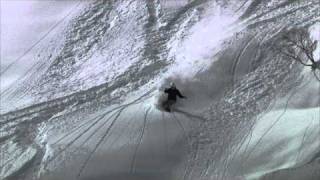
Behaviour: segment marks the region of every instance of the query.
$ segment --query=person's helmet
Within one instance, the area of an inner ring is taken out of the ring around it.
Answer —
[[[170,87],[175,88],[176,88],[176,86],[174,82],[171,82],[170,85]]]

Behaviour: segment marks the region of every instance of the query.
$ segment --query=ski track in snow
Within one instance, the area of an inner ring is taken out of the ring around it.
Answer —
[[[305,120],[309,123],[279,139],[288,141],[287,149],[280,148],[272,134],[277,134],[286,124],[290,124],[290,113],[310,113],[320,120],[320,105],[315,97],[316,105],[312,104],[304,109],[294,109],[289,105],[300,100],[292,97],[302,96],[310,89],[320,88],[313,74],[295,63],[284,61],[275,54],[269,46],[283,29],[295,27],[308,27],[319,21],[319,2],[315,0],[302,2],[298,1],[232,1],[228,2],[207,0],[171,2],[163,0],[151,1],[104,1],[80,2],[77,11],[70,11],[72,19],[66,22],[60,21],[57,25],[61,26],[56,32],[58,38],[42,42],[37,63],[32,65],[26,74],[17,79],[16,83],[1,93],[0,144],[1,148],[0,177],[10,179],[138,179],[254,179],[262,177],[272,179],[286,177],[285,171],[294,173],[300,171],[298,165],[308,170],[317,169],[316,159],[320,144],[315,138],[315,134],[320,133],[320,121]],[[156,107],[162,90],[172,79],[188,98],[178,102],[172,113],[163,112]],[[266,155],[260,146],[270,143],[270,138],[278,150]],[[285,154],[284,163],[266,162],[263,157],[278,158]],[[18,60],[1,70],[1,74],[19,65]],[[316,39],[317,26],[311,26],[311,35]],[[271,122],[264,127],[260,124],[268,122],[267,116]],[[314,172],[314,179],[320,176]],[[275,112],[276,117],[269,117]]]

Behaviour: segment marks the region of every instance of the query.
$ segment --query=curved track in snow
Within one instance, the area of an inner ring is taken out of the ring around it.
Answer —
[[[280,169],[288,168],[288,172],[299,170],[298,164],[303,168],[316,169],[320,142],[316,138],[320,125],[315,119],[319,117],[319,98],[316,91],[319,85],[312,73],[298,64],[279,57],[270,45],[275,42],[283,30],[294,28],[308,28],[319,21],[319,1],[263,1],[259,0],[247,1],[181,1],[177,3],[163,0],[151,1],[101,1],[89,2],[82,2],[83,7],[58,33],[62,38],[42,46],[40,61],[33,65],[31,71],[2,94],[0,128],[1,153],[4,160],[0,165],[0,177],[10,179],[126,179],[185,179],[232,179],[279,178],[287,176]],[[189,98],[177,102],[174,112],[168,113],[162,111],[156,106],[163,98],[163,89],[170,81],[175,81],[178,87]],[[300,125],[291,121],[291,113],[312,114],[312,118],[298,117],[296,121],[306,120],[306,124]],[[278,134],[289,123],[293,128],[292,132]],[[262,148],[265,144],[275,148],[268,153]],[[305,100],[307,92],[314,96],[314,100]],[[262,156],[281,159],[268,162]],[[320,177],[315,173],[314,178]],[[281,142],[285,148],[280,147]]]

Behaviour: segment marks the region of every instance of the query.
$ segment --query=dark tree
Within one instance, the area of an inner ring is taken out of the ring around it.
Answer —
[[[317,46],[317,41],[312,41],[310,34],[306,28],[303,28],[299,29],[293,29],[283,32],[283,33],[279,41],[278,40],[276,44],[274,47],[276,51],[277,51],[282,55],[287,57],[289,57],[285,59],[288,59],[296,61],[305,66],[309,66],[317,79],[318,80],[320,81],[320,77],[316,76],[318,75],[316,74],[320,72],[320,59],[316,60],[314,57],[314,51],[316,50]]]

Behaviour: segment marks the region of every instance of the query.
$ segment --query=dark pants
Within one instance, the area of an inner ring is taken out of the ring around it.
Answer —
[[[171,106],[175,104],[177,102],[174,100],[170,100],[170,99],[166,101],[163,103],[163,108],[167,111],[171,111]]]

